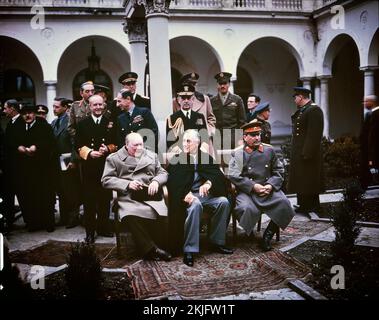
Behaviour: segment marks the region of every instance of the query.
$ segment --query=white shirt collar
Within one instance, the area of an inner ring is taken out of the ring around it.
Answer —
[[[102,119],[102,116],[98,117],[95,117],[95,116],[91,114],[91,116],[95,123],[96,123],[98,119],[100,124],[101,121]]]
[[[33,126],[36,122],[36,120],[35,120],[31,123],[30,124],[29,129],[33,127]],[[26,122],[26,130],[28,130],[28,125]]]
[[[20,115],[21,114],[19,114],[15,115],[13,118],[12,116],[11,122],[12,120],[12,124],[17,120]]]
[[[191,119],[191,109],[187,110],[185,110],[181,109],[181,110],[183,113],[185,117],[187,117],[187,113],[189,112],[189,116]]]

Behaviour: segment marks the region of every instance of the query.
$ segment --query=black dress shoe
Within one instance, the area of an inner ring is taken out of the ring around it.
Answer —
[[[263,235],[262,242],[261,246],[262,246],[263,251],[265,251],[266,252],[271,250],[272,249],[271,244],[271,240],[275,234],[276,233],[278,232],[279,228],[275,223],[271,220],[265,231]]]
[[[234,251],[233,250],[222,245],[218,245],[212,244],[210,248],[211,250],[211,251],[223,254],[233,254]]]
[[[106,237],[113,237],[113,233],[111,232],[97,232],[98,237],[99,236]]]
[[[171,254],[159,248],[156,247],[149,251],[149,252],[144,258],[145,260],[162,261],[170,261],[172,257]]]
[[[194,263],[194,261],[193,254],[191,253],[186,253],[185,251],[183,258],[183,263],[190,267],[193,267]]]

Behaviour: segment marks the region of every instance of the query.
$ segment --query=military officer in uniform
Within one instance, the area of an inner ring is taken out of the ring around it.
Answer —
[[[195,88],[189,84],[184,84],[179,87],[177,93],[177,101],[181,107],[181,109],[169,116],[166,120],[166,144],[168,150],[173,150],[174,144],[178,152],[182,143],[180,141],[184,132],[189,129],[193,129],[201,131],[202,141],[209,142],[206,121],[203,114],[193,110],[193,106],[195,99]]]
[[[230,79],[232,74],[225,72],[221,72],[215,75],[215,78],[218,84],[218,94],[210,99],[213,111],[216,117],[216,128],[220,130],[221,135],[221,149],[233,149],[237,145],[241,132],[240,127],[246,123],[246,115],[243,101],[241,97],[230,92],[229,93]],[[219,141],[214,141],[217,143],[216,147],[220,145]]]
[[[81,160],[82,170],[82,188],[84,208],[84,221],[86,232],[86,241],[93,244],[95,240],[95,229],[98,235],[109,237],[113,236],[109,229],[109,223],[108,219],[110,210],[110,200],[112,195],[111,191],[104,189],[101,184],[101,178],[103,173],[106,157],[117,150],[116,143],[116,132],[114,127],[107,118],[103,116],[105,110],[103,98],[97,94],[89,98],[89,106],[91,111],[91,115],[78,123],[75,139],[75,144]]]
[[[78,122],[89,116],[91,113],[89,106],[89,98],[94,94],[95,90],[94,85],[92,81],[87,81],[81,85],[80,90],[80,95],[82,96],[82,100],[73,102],[70,109],[69,118],[68,128],[67,129],[72,139],[74,139]]]
[[[145,137],[145,144],[151,150],[157,152],[158,144],[158,126],[150,110],[146,108],[137,106],[134,102],[134,94],[130,91],[123,89],[117,94],[117,107],[122,110],[122,114],[118,116],[117,122],[118,132],[118,146],[121,148],[125,143],[125,139],[126,135],[132,132],[140,132],[141,135]],[[140,130],[148,130],[148,132],[143,132]]]
[[[150,98],[143,96],[139,95],[136,91],[136,84],[138,77],[137,73],[133,72],[127,72],[125,73],[119,77],[119,83],[121,83],[124,89],[133,93],[133,100],[136,106],[146,108],[150,110],[151,108]]]
[[[262,143],[269,144],[271,143],[271,126],[269,122],[268,122],[270,115],[270,103],[268,102],[264,102],[266,103],[262,103],[257,106],[254,112],[254,118],[261,122],[261,135],[260,133]]]
[[[297,198],[299,207],[296,212],[308,213],[312,211],[318,211],[320,207],[319,194],[323,189],[321,141],[322,141],[324,123],[323,110],[310,100],[310,96],[311,90],[301,87],[295,87],[293,96],[298,110],[292,116],[292,138],[290,164],[289,183],[288,187],[290,192],[297,193]]]
[[[263,235],[262,246],[263,250],[267,251],[271,249],[271,240],[273,236],[278,230],[278,228],[285,229],[293,218],[295,214],[290,202],[281,190],[283,179],[280,173],[283,169],[281,162],[278,160],[274,150],[271,145],[261,143],[260,135],[261,131],[261,123],[255,120],[242,126],[244,144],[243,148],[238,148],[233,152],[229,165],[229,172],[228,177],[232,183],[236,186],[237,192],[235,211],[238,217],[241,226],[249,237],[253,230],[254,226],[258,221],[260,216],[263,212],[271,218],[270,222]]]
[[[199,75],[193,72],[184,75],[180,81],[181,85],[187,84],[192,85],[195,89],[193,101],[192,106],[192,111],[194,111],[202,114],[206,120],[206,124],[209,136],[212,137],[215,135],[216,125],[216,118],[213,112],[212,107],[210,100],[208,96],[196,91],[196,86],[199,79]],[[181,110],[181,106],[176,97],[173,101],[173,109],[174,113]]]
[[[48,108],[47,106],[43,105],[39,104],[41,105],[36,105],[37,110],[36,115],[36,116],[41,118],[45,120],[47,120]]]

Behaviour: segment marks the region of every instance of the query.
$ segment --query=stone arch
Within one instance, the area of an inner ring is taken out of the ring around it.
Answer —
[[[46,103],[46,92],[43,79],[43,72],[41,64],[34,51],[24,43],[17,39],[6,36],[0,36],[0,41],[1,45],[0,50],[0,101],[3,102],[7,99],[12,98],[23,100],[24,97],[20,96],[7,96],[7,94],[4,90],[4,82],[8,80],[4,78],[6,71],[11,70],[18,70],[20,74],[24,74],[31,79],[35,92],[34,97],[27,97],[27,103],[36,104],[42,104]]]
[[[180,36],[170,40],[170,46],[171,66],[183,74],[191,72],[197,72],[200,77],[197,86],[197,90],[204,93],[209,93],[216,94],[216,89],[215,81],[212,77],[223,68],[221,58],[216,50],[207,42],[199,38],[191,36]],[[192,48],[187,52],[188,48]]]
[[[82,37],[71,43],[64,51],[59,59],[58,70],[58,77],[57,94],[66,97],[71,98],[72,94],[72,85],[74,77],[82,70],[88,67],[88,58],[91,54],[92,42],[96,49],[96,54],[100,59],[100,68],[111,78],[113,86],[113,96],[117,91],[122,86],[118,84],[118,78],[121,74],[130,69],[130,56],[128,51],[118,42],[114,39],[102,36],[92,35],[90,36]]]
[[[284,40],[274,37],[263,37],[251,42],[240,55],[237,68],[244,68],[248,73],[252,80],[252,86],[250,90],[261,97],[262,101],[270,101],[270,105],[272,110],[270,120],[272,127],[273,136],[286,136],[291,134],[291,115],[294,111],[293,93],[292,88],[297,85],[303,66],[299,53],[295,50],[293,46]],[[237,78],[237,83],[241,80]],[[235,93],[239,94],[238,89]]]
[[[379,28],[378,28],[375,33],[372,39],[371,43],[369,47],[368,56],[368,65],[371,66],[379,66]]]
[[[332,39],[328,45],[324,55],[323,66],[322,65],[323,70],[322,75],[324,76],[328,76],[332,74],[332,65],[335,57],[337,56],[340,51],[349,41],[353,41],[355,46],[359,52],[358,48],[357,43],[352,36],[346,33],[341,33]]]

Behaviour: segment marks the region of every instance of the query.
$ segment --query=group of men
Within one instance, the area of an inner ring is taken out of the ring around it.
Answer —
[[[234,183],[237,191],[235,209],[240,224],[248,236],[252,234],[254,226],[263,212],[271,218],[261,243],[264,250],[271,250],[271,238],[280,229],[285,229],[295,214],[293,208],[281,189],[283,181],[281,174],[283,167],[270,143],[271,131],[269,123],[270,103],[261,103],[257,95],[249,96],[247,113],[240,97],[228,91],[232,74],[223,71],[215,75],[218,86],[218,94],[211,98],[194,90],[199,77],[195,72],[185,75],[173,101],[173,114],[166,118],[166,145],[172,154],[168,165],[163,169],[157,157],[158,127],[150,108],[150,100],[135,93],[138,74],[128,71],[118,79],[123,86],[114,101],[106,102],[106,87],[94,85],[90,80],[82,84],[80,90],[82,100],[74,102],[61,98],[56,98],[53,106],[56,119],[49,125],[46,120],[35,117],[41,108],[21,106],[11,99],[5,103],[6,114],[10,119],[5,134],[8,183],[9,206],[13,201],[12,192],[17,195],[25,222],[31,231],[42,227],[53,232],[55,192],[59,195],[61,220],[69,227],[77,225],[80,203],[84,208],[84,223],[87,241],[94,244],[96,236],[112,236],[109,219],[112,190],[117,192],[119,216],[133,235],[142,256],[148,259],[171,260],[171,254],[184,253],[182,261],[189,266],[194,266],[194,255],[199,252],[200,220],[205,210],[211,214],[209,238],[211,250],[224,254],[233,254],[232,250],[225,246],[226,230],[232,209],[228,189],[229,183]],[[292,117],[293,125],[290,184],[290,189],[298,193],[299,211],[306,212],[317,210],[319,203],[321,160],[321,141],[323,126],[322,110],[309,99],[310,90],[296,86],[294,97],[298,109]],[[215,158],[220,147],[232,149],[228,172],[225,176]],[[168,207],[162,196],[162,187],[167,184],[168,191]],[[54,188],[50,188],[52,179],[57,182]],[[50,201],[35,201],[42,198]]]

